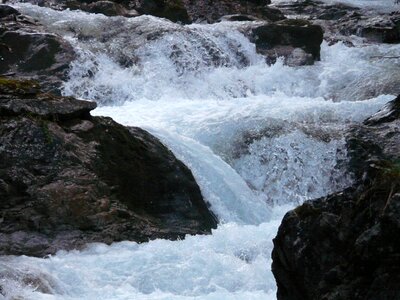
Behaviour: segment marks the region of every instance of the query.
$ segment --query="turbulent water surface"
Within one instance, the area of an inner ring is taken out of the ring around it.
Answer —
[[[351,183],[351,174],[345,173],[346,157],[344,138],[347,129],[375,112],[394,96],[383,94],[382,87],[398,80],[400,60],[375,58],[395,55],[400,52],[400,46],[374,45],[349,48],[340,43],[332,46],[322,45],[322,61],[313,66],[287,67],[280,61],[268,67],[239,29],[247,23],[228,23],[183,26],[149,16],[130,19],[68,11],[58,12],[49,9],[19,4],[20,11],[38,19],[51,31],[63,35],[73,44],[79,55],[71,67],[70,77],[64,88],[64,94],[97,101],[100,105],[93,114],[110,116],[122,124],[142,127],[154,134],[176,154],[192,171],[206,199],[222,222],[211,236],[191,236],[181,241],[158,240],[142,244],[123,242],[110,245],[96,244],[83,251],[61,252],[46,259],[23,257],[0,257],[0,269],[17,270],[22,277],[6,279],[6,298],[19,297],[31,299],[275,299],[276,285],[270,269],[272,241],[284,213],[301,202],[339,190]],[[20,278],[24,277],[41,278],[26,286]]]
[[[324,2],[328,4],[345,4],[351,6],[363,8],[367,9],[371,9],[384,12],[388,12],[398,10],[399,6],[397,5],[396,7],[396,0],[323,0],[320,2]],[[301,2],[305,0],[272,0],[271,2],[274,4],[278,4],[294,2]]]

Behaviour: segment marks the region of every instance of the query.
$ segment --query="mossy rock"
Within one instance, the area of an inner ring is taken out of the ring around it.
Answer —
[[[40,85],[38,82],[31,80],[24,80],[12,79],[4,77],[0,77],[0,93],[5,94],[31,95],[35,95],[39,93],[40,91]]]

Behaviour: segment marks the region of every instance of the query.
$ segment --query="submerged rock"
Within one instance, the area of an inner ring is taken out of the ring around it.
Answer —
[[[6,263],[0,263],[0,296],[5,296],[5,299],[25,299],[22,295],[19,297],[15,295],[15,289],[24,286],[28,286],[38,292],[45,294],[54,294],[54,291],[59,288],[57,284],[53,278],[47,274],[38,270],[23,266],[23,267],[20,266],[16,267],[7,265],[7,261]],[[9,297],[11,293],[13,296]]]
[[[353,128],[348,138],[348,147],[351,157],[351,166],[356,178],[354,186],[342,192],[333,194],[327,197],[307,202],[286,214],[279,229],[277,236],[274,240],[273,260],[272,269],[278,284],[278,299],[287,300],[302,299],[363,299],[400,299],[400,290],[397,285],[400,280],[400,96],[377,114],[366,120],[364,124]]]
[[[71,45],[59,36],[52,34],[46,33],[42,27],[34,20],[28,17],[22,15],[14,9],[6,5],[0,5],[0,58],[1,62],[0,67],[0,75],[17,76],[21,78],[34,79],[42,83],[44,91],[50,91],[58,94],[62,81],[66,78],[70,63],[75,57],[75,53]]]
[[[1,79],[0,84],[0,246],[0,254],[43,256],[64,249],[80,248],[91,242],[111,243],[115,241],[129,240],[141,242],[157,238],[177,239],[189,234],[209,233],[217,224],[214,215],[210,212],[190,171],[162,144],[147,132],[138,128],[126,128],[107,118],[89,116],[96,105],[91,102],[39,93],[36,83]]]

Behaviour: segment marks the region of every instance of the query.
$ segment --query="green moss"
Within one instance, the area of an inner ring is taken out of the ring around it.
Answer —
[[[46,142],[48,145],[53,143],[53,138],[48,127],[48,122],[45,120],[40,120],[40,126],[42,130],[42,132],[45,138]]]
[[[384,166],[382,170],[383,176],[389,179],[391,179],[395,181],[399,181],[400,179],[400,159],[395,159],[397,160],[390,161],[386,161]]]
[[[8,94],[37,94],[40,90],[40,86],[38,82],[31,80],[24,80],[12,79],[4,77],[0,77],[0,92]]]

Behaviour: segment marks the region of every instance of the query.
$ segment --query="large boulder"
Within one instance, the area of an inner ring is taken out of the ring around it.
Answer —
[[[189,23],[192,21],[185,6],[183,0],[135,0],[135,9],[142,14],[155,15],[153,16],[162,17],[168,19],[174,22]]]
[[[271,23],[269,22],[252,28],[249,34],[251,40],[255,43],[257,52],[264,55],[269,63],[274,63],[278,57],[284,57],[286,64],[291,66],[306,65],[311,65],[316,60],[320,60],[320,47],[323,40],[323,31],[320,26],[314,25],[307,21],[290,19]]]
[[[110,1],[106,1],[102,0],[98,1],[86,4],[87,3],[82,3],[76,7],[78,8],[91,13],[99,13],[103,14],[107,16],[117,16],[134,17],[139,15],[139,14],[136,10],[132,9],[130,9],[120,3]],[[75,7],[71,4],[70,3],[69,8],[73,8]]]
[[[17,76],[22,78],[38,80],[43,86],[43,90],[59,93],[62,82],[67,76],[70,62],[75,58],[75,53],[70,44],[57,35],[46,33],[43,28],[32,19],[22,15],[14,9],[6,5],[0,5],[0,19],[1,23],[0,28],[0,75],[8,75]]]
[[[285,215],[274,242],[272,269],[278,284],[278,300],[341,299],[367,300],[378,299],[400,299],[400,290],[398,286],[400,279],[400,96],[377,114],[365,121],[363,125],[353,128],[348,137],[348,147],[351,158],[350,165],[356,177],[355,185],[343,191],[318,200],[308,201]]]
[[[95,103],[41,93],[36,83],[1,78],[0,84],[0,254],[43,256],[64,249],[80,248],[91,241],[108,243],[125,240],[141,242],[157,238],[177,239],[189,234],[209,233],[217,225],[216,218],[209,210],[189,169],[181,162],[157,139],[145,131],[138,128],[127,128],[115,123],[111,118],[92,117],[89,112],[96,107]]]

